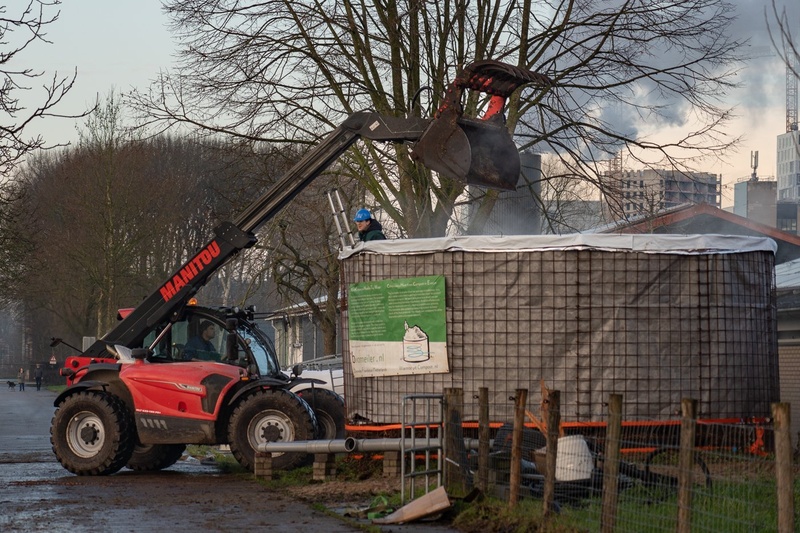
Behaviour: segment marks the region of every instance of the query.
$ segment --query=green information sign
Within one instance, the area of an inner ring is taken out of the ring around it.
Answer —
[[[350,356],[355,377],[363,377],[448,372],[446,337],[445,280],[442,275],[396,279],[350,284],[348,292],[348,317]]]

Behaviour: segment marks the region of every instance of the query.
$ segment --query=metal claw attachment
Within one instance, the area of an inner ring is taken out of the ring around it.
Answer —
[[[429,168],[447,176],[471,184],[498,189],[515,190],[520,171],[519,151],[505,125],[504,109],[507,98],[519,87],[528,84],[550,85],[551,81],[547,76],[493,60],[473,62],[462,70],[448,87],[443,104],[436,113],[433,120],[412,150],[413,156]],[[463,116],[462,98],[464,89],[478,91],[491,96],[486,112],[479,118]]]

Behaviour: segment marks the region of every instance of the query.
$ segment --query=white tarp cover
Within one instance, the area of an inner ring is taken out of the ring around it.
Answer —
[[[465,236],[419,239],[401,239],[360,243],[353,248],[342,251],[339,258],[344,259],[359,252],[373,252],[383,254],[407,254],[430,253],[440,251],[470,251],[475,252],[589,249],[612,251],[627,251],[647,253],[692,254],[739,253],[753,251],[770,251],[774,254],[777,250],[777,244],[770,238],[732,235],[703,234],[698,235],[646,234],[571,234],[567,235],[501,236]]]
[[[733,419],[769,416],[771,403],[778,400],[775,277],[775,243],[771,239],[718,235],[604,235],[465,237],[368,242],[342,255],[343,304],[342,317],[344,370],[348,417],[382,424],[401,422],[404,397],[438,394],[451,387],[463,390],[465,419],[477,420],[477,398],[481,387],[489,388],[491,421],[507,421],[513,419],[513,402],[508,402],[518,388],[530,390],[529,405],[536,405],[541,380],[552,390],[560,390],[562,421],[603,421],[609,394],[623,394],[626,419],[658,419],[674,417],[685,397],[697,399],[702,418]],[[355,284],[423,276],[444,276],[448,373],[355,377],[348,327],[348,290]]]

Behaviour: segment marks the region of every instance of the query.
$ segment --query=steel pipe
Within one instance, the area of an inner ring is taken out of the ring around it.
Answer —
[[[348,453],[354,451],[354,439],[348,439],[301,441],[272,442],[261,444],[257,446],[257,451],[261,452],[276,453],[281,453],[304,452],[313,454],[318,453]]]
[[[344,439],[328,440],[273,442],[262,444],[257,447],[258,452],[280,453],[303,452],[310,453],[348,453],[356,451],[363,452],[402,451],[403,439],[398,438],[358,439],[350,437]],[[439,438],[416,438],[412,439],[405,439],[405,444],[409,449],[413,446],[414,450],[441,448],[441,442]],[[466,449],[478,449],[478,439],[464,439]]]

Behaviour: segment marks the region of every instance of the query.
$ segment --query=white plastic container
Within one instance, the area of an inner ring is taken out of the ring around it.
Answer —
[[[584,437],[580,435],[574,435],[558,438],[558,451],[556,459],[556,468],[555,477],[556,481],[576,481],[590,479],[593,468],[593,458]]]

